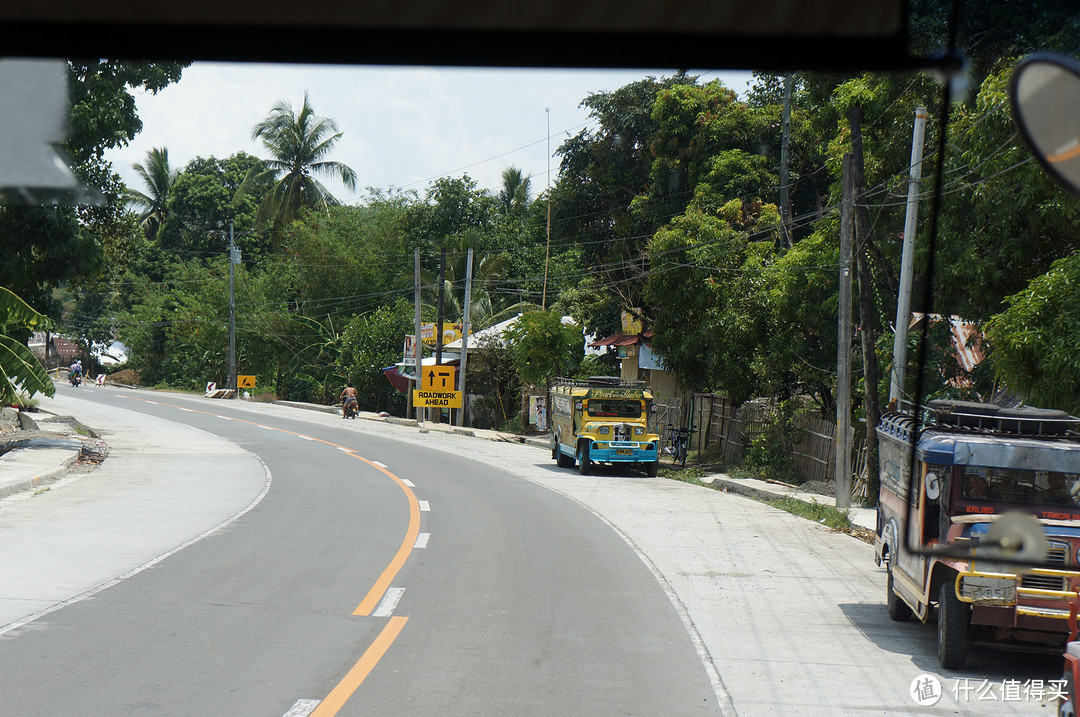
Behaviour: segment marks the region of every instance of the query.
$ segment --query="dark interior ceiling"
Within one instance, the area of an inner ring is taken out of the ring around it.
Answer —
[[[343,0],[232,2],[217,0],[113,0],[91,4],[82,0],[0,0],[0,22],[4,29],[4,55],[11,56],[345,63],[547,67],[703,68],[775,70],[906,69],[927,64],[908,55],[906,2],[899,0],[535,0],[521,4],[499,0],[419,0],[377,3]]]

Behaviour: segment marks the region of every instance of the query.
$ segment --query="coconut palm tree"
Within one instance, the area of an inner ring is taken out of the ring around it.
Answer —
[[[529,204],[531,189],[531,175],[523,176],[522,170],[514,166],[510,166],[503,170],[502,175],[503,186],[499,193],[499,207],[505,215],[521,216]]]
[[[277,232],[294,220],[302,207],[322,210],[339,203],[326,188],[311,175],[318,174],[339,178],[348,189],[356,189],[357,174],[344,163],[324,160],[342,135],[333,120],[315,115],[306,92],[302,106],[296,111],[287,103],[283,101],[273,108],[266,118],[253,127],[252,139],[260,139],[272,157],[265,161],[265,170],[251,169],[237,193],[238,199],[264,179],[276,180],[257,211],[256,225],[259,229],[270,225]]]
[[[147,238],[154,238],[164,222],[167,210],[167,201],[172,185],[180,171],[170,168],[167,148],[152,148],[147,152],[145,164],[133,163],[133,168],[146,185],[147,193],[128,188],[125,193],[129,203],[142,210],[139,218]]]

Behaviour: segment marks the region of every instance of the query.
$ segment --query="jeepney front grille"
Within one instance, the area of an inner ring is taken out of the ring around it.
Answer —
[[[1020,587],[1046,590],[1063,591],[1067,588],[1065,577],[1055,576],[1024,574],[1021,578]],[[1050,542],[1047,547],[1046,565],[1064,568],[1066,564],[1069,547],[1068,543]]]

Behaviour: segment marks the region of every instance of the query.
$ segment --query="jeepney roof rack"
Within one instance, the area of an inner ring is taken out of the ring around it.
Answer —
[[[554,378],[552,382],[552,386],[564,386],[594,388],[643,388],[647,387],[647,383],[643,381],[634,381],[614,376],[593,376],[586,379]]]
[[[943,399],[927,401],[923,413],[923,427],[942,431],[1037,438],[1080,437],[1080,419],[1062,411],[1029,407],[1003,408],[995,404]],[[910,440],[915,427],[915,416],[906,412],[891,412],[883,415],[878,429],[903,440]]]

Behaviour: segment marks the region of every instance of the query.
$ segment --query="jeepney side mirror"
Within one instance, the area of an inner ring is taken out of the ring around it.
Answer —
[[[1009,89],[1009,98],[1017,125],[1026,143],[1048,174],[1075,195],[1080,196],[1080,63],[1070,58],[1044,53],[1030,56],[1021,61],[1014,72]]]

